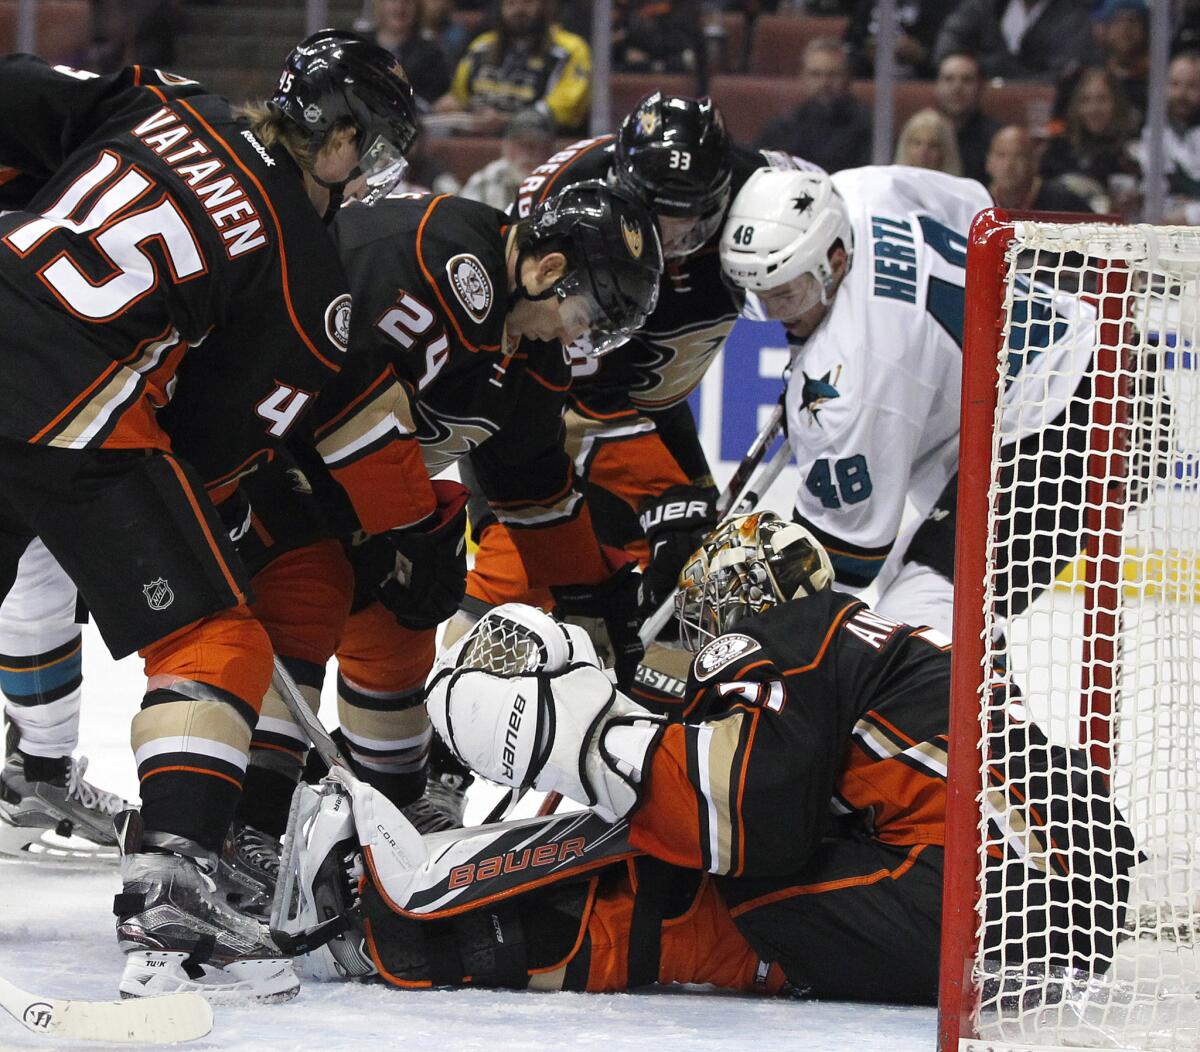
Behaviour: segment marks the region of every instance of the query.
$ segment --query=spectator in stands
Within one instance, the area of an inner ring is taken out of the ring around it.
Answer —
[[[935,170],[957,176],[963,175],[961,160],[953,127],[939,112],[931,107],[915,112],[904,125],[898,138],[894,163]]]
[[[1093,14],[1097,42],[1103,54],[1104,67],[1119,82],[1132,108],[1136,124],[1139,129],[1146,113],[1149,73],[1149,11],[1145,0],[1104,0]]]
[[[553,124],[546,115],[535,109],[530,108],[515,114],[505,133],[501,156],[474,173],[460,191],[461,196],[505,210],[515,201],[518,187],[529,174],[553,152],[555,132]]]
[[[467,27],[454,19],[455,0],[423,0],[422,27],[422,36],[438,45],[452,67],[460,60],[468,45],[470,37]]]
[[[967,51],[979,55],[982,73],[988,77],[1051,80],[1074,68],[1096,62],[1098,58],[1087,7],[1076,0],[960,0],[943,24],[935,46],[935,62],[951,52]]]
[[[843,44],[832,36],[812,39],[805,47],[800,77],[805,93],[804,101],[789,115],[777,119],[768,124],[755,143],[758,148],[779,149],[805,158],[832,172],[869,163],[872,133],[869,111],[857,101],[851,92],[848,60]]]
[[[1000,127],[999,123],[983,113],[980,106],[984,84],[978,59],[972,53],[952,52],[944,55],[939,64],[934,88],[935,108],[955,129],[957,144],[962,166],[962,174],[982,182],[987,182],[986,158],[993,137]]]
[[[612,25],[613,67],[618,70],[630,72],[696,73],[705,63],[705,45],[701,25],[699,0],[612,0]]]
[[[482,33],[471,42],[454,75],[451,90],[434,105],[438,112],[468,111],[475,117],[473,130],[478,134],[501,134],[516,111],[535,105],[552,118],[559,133],[572,134],[583,130],[589,112],[591,81],[591,54],[586,40],[565,31],[550,19],[551,0],[498,0],[496,28]]]
[[[1064,132],[1049,139],[1041,160],[1041,175],[1047,179],[1058,179],[1087,198],[1095,211],[1108,211],[1114,207],[1124,212],[1136,206],[1132,196],[1140,179],[1140,167],[1130,147],[1137,131],[1137,120],[1120,83],[1110,71],[1102,67],[1088,67],[1078,77],[1066,111]]]
[[[374,38],[379,45],[394,54],[405,70],[416,95],[426,108],[444,95],[450,86],[451,74],[448,61],[439,44],[425,38],[421,32],[422,0],[374,0],[375,29]]]
[[[996,205],[1002,208],[1021,210],[1044,210],[1068,212],[1091,212],[1088,202],[1055,180],[1043,179],[1038,173],[1037,151],[1033,138],[1025,128],[1017,125],[1010,125],[1002,128],[994,137],[987,157],[988,189]]]
[[[1200,49],[1200,0],[1178,0],[1172,7],[1172,27],[1171,54],[1175,55],[1184,51]]]
[[[174,23],[179,0],[89,0],[90,41],[87,55],[70,56],[93,71],[103,73],[115,71],[125,66],[140,63],[157,66],[171,66],[174,62]]]
[[[895,5],[898,33],[895,51],[898,77],[908,79],[912,78],[929,79],[934,75],[933,52],[939,28],[945,16],[945,0],[910,0]],[[844,39],[849,51],[853,76],[868,78],[874,77],[876,36],[878,31],[878,0],[855,0]]]
[[[1167,89],[1167,123],[1163,142],[1167,196],[1163,218],[1163,222],[1200,225],[1200,51],[1183,51],[1173,58],[1168,68]],[[1143,164],[1148,144],[1148,130],[1143,129],[1138,158]]]

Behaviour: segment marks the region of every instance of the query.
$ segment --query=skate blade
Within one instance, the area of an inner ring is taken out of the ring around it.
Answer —
[[[127,954],[119,991],[122,998],[146,997],[178,992],[193,992],[201,995],[212,1004],[277,1003],[293,999],[300,991],[300,982],[287,958],[270,958],[233,961],[222,967],[210,962],[199,965],[200,975],[189,975],[184,966],[190,955],[180,951],[135,951]]]
[[[21,826],[14,823],[8,815],[0,810],[0,857],[30,861],[43,861],[58,864],[66,863],[87,864],[115,864],[119,862],[119,852],[116,845],[103,845],[79,836],[62,837],[53,828],[41,826]]]

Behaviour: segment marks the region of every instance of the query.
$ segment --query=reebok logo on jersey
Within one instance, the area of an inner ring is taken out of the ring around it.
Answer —
[[[325,327],[328,338],[338,349],[344,352],[348,350],[350,331],[352,300],[350,294],[343,294],[332,301],[327,308],[325,314]]]
[[[737,660],[762,648],[756,640],[739,633],[729,633],[718,638],[705,646],[697,655],[694,661],[693,671],[698,681],[705,681]]]
[[[493,290],[491,281],[481,261],[472,254],[460,254],[451,258],[446,265],[446,271],[456,298],[476,323],[482,323],[487,317],[493,301]]]
[[[261,158],[266,166],[270,167],[274,167],[276,163],[267,151],[263,144],[247,129],[243,129],[240,134],[249,144]]]

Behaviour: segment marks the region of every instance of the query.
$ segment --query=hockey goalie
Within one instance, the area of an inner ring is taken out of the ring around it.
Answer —
[[[680,721],[653,715],[615,689],[583,633],[530,607],[507,605],[492,610],[442,658],[429,679],[427,704],[436,730],[461,760],[496,783],[559,792],[586,810],[422,836],[384,798],[342,770],[295,796],[272,927],[318,978],[380,978],[407,988],[464,986],[609,991],[673,982],[827,998],[931,1004],[937,995],[950,657],[946,639],[882,617],[856,598],[832,590],[828,554],[805,528],[764,513],[732,519],[684,567],[678,606],[683,630],[695,653]],[[1023,807],[1024,827],[997,831],[986,877],[1028,896],[1017,915],[1022,945],[1065,972],[1104,971],[1111,960],[1136,856],[1132,836],[1084,754],[1050,746],[1036,726],[1024,721],[1015,695],[1005,724],[987,736],[990,760]],[[1070,926],[1058,915],[1070,884],[1077,885]],[[984,941],[998,946],[996,925],[988,925]],[[1010,881],[1013,866],[1038,875]]]

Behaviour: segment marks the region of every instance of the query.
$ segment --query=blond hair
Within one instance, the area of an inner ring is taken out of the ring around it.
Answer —
[[[953,127],[938,111],[932,108],[925,108],[914,113],[904,125],[898,138],[894,160],[895,164],[908,164],[907,155],[911,141],[918,132],[934,131],[942,153],[942,162],[937,170],[956,176],[963,175],[961,157]]]
[[[268,149],[281,144],[305,172],[311,172],[315,158],[310,138],[291,121],[280,112],[263,103],[248,103],[233,107],[234,117],[248,121],[252,133]]]

